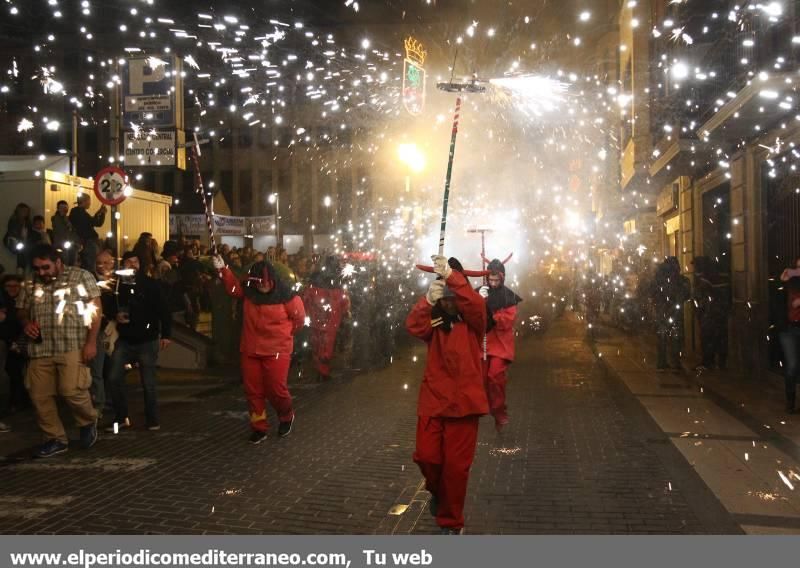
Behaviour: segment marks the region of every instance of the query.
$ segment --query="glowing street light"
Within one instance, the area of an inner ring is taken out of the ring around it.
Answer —
[[[280,208],[279,193],[271,193],[268,197],[268,203],[275,205],[275,227],[276,247],[280,247],[282,245],[280,235]]]
[[[398,158],[403,163],[413,172],[418,173],[424,170],[426,164],[426,160],[424,155],[416,145],[412,143],[403,143],[398,146]]]
[[[672,67],[672,74],[675,79],[680,80],[685,79],[689,77],[690,71],[688,65],[682,62],[676,62]]]

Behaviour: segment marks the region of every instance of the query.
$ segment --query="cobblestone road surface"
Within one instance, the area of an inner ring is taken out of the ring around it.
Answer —
[[[298,384],[293,387],[298,417],[292,436],[252,447],[247,441],[247,414],[238,383],[206,380],[163,385],[162,432],[139,429],[115,436],[106,434],[90,451],[73,449],[63,456],[38,462],[28,458],[39,437],[30,418],[12,417],[14,432],[0,436],[0,533],[177,533],[181,534],[330,533],[436,533],[418,471],[411,459],[414,441],[416,394],[424,359],[422,344],[403,350],[389,369],[321,384]],[[738,527],[620,383],[610,374],[584,341],[580,325],[562,319],[545,335],[519,340],[519,360],[512,368],[508,399],[513,423],[502,436],[495,433],[490,420],[483,419],[467,504],[467,532],[472,534],[701,533],[738,532]]]

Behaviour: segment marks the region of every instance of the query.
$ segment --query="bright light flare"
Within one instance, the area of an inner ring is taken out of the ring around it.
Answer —
[[[565,226],[569,231],[574,232],[582,232],[585,228],[582,220],[580,214],[574,211],[570,210],[566,210],[563,215],[563,219]]]
[[[424,155],[416,145],[411,143],[404,143],[399,145],[397,154],[400,161],[411,169],[413,172],[418,173],[424,170],[426,164],[426,160]]]
[[[672,75],[675,79],[682,80],[688,78],[690,73],[689,67],[685,63],[679,62],[673,65],[671,69]]]

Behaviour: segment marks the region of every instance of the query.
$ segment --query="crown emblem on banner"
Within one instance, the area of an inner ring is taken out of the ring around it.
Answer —
[[[424,65],[427,56],[427,52],[419,41],[412,37],[409,37],[404,40],[406,55],[408,59],[422,66]]]

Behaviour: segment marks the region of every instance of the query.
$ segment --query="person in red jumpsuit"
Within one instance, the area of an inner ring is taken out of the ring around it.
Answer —
[[[514,324],[517,314],[517,305],[523,300],[505,285],[505,267],[499,259],[493,259],[487,267],[491,272],[488,278],[488,286],[484,286],[479,289],[480,295],[486,300],[488,316],[486,343],[486,355],[484,363],[485,382],[490,411],[494,418],[497,431],[502,431],[509,422],[506,400],[507,371],[515,356],[515,337]]]
[[[329,380],[331,371],[331,362],[333,358],[338,331],[343,319],[350,311],[350,301],[346,291],[341,287],[338,260],[333,256],[329,256],[321,269],[312,274],[309,287],[303,292],[303,301],[308,310],[311,329],[311,343],[314,365],[320,380]]]
[[[305,313],[302,301],[278,276],[273,266],[267,261],[258,262],[251,267],[244,282],[240,282],[221,257],[217,256],[212,260],[222,279],[226,293],[235,298],[243,299],[243,328],[240,345],[241,365],[244,386],[249,408],[250,423],[252,431],[250,441],[255,445],[267,438],[268,424],[266,410],[266,400],[277,413],[279,421],[278,435],[282,438],[290,434],[295,417],[288,385],[288,375],[293,349],[293,335],[302,328],[305,322]]]
[[[482,349],[481,345],[486,326],[487,315],[485,301],[470,285],[457,260],[434,256],[434,271],[441,277],[432,283],[426,295],[416,303],[405,322],[409,333],[428,344],[427,360],[418,400],[418,420],[414,458],[426,481],[426,488],[431,494],[430,509],[443,534],[462,534],[464,525],[464,507],[470,468],[475,454],[480,416],[489,412],[481,365]]]

